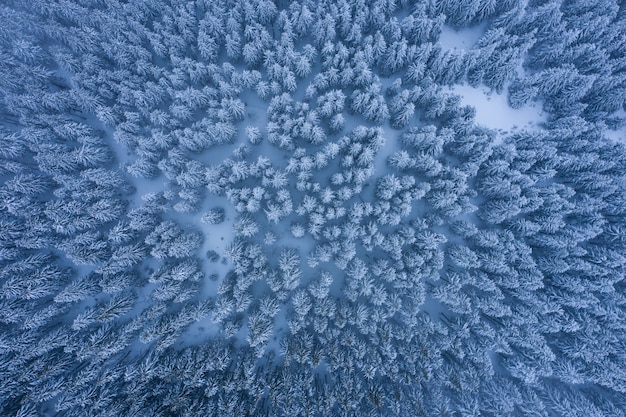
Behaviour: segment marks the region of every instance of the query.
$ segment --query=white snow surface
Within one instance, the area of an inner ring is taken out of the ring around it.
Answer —
[[[620,143],[626,146],[626,128],[621,128],[623,129],[615,130],[607,130],[606,129],[605,134],[608,138],[614,142],[619,143]]]
[[[480,24],[457,30],[449,26],[444,24],[439,37],[439,43],[444,52],[453,49],[457,49],[470,50],[475,45],[485,32],[486,24]]]
[[[607,129],[604,133],[611,141],[622,144],[626,146],[626,126],[615,130]],[[616,112],[610,116],[626,118],[626,111],[621,109]]]
[[[486,87],[473,87],[469,85],[456,85],[450,88],[450,91],[461,96],[461,104],[473,106],[476,110],[475,120],[479,125],[504,132],[514,131],[520,129],[527,129],[538,128],[541,123],[547,121],[547,116],[541,108],[541,103],[537,102],[524,106],[519,109],[515,109],[509,106],[507,94],[508,86],[505,86],[504,93],[499,94],[490,90]]]

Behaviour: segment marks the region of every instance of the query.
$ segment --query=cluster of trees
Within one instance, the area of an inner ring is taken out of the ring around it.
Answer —
[[[8,65],[3,67],[1,111],[2,122],[1,141],[0,277],[2,381],[8,381],[1,389],[0,410],[7,415],[59,414],[76,415],[95,404],[87,392],[95,378],[107,370],[106,362],[121,364],[133,352],[141,351],[141,340],[160,350],[170,346],[190,323],[208,315],[207,306],[180,308],[178,304],[196,297],[203,274],[193,258],[201,237],[183,231],[174,221],[160,219],[168,201],[163,194],[146,196],[144,202],[131,209],[134,187],[116,167],[110,132],[95,117],[97,113],[106,124],[115,124],[111,95],[100,89],[107,83],[101,80],[87,89],[80,87],[80,78],[88,73],[81,65],[90,66],[111,76],[112,67],[104,55],[94,54],[75,61],[77,50],[85,54],[97,46],[80,38],[90,35],[76,29],[71,20],[90,14],[77,5],[67,8],[67,26],[54,23],[59,16],[39,19],[15,2],[3,6],[2,54]],[[169,264],[169,279],[164,272],[158,278],[160,287],[154,290],[143,268],[152,256]],[[156,302],[151,306],[142,302],[147,290]],[[179,181],[189,185],[192,168],[188,164],[186,176]],[[125,133],[137,133],[129,121]],[[128,112],[128,120],[136,120],[136,116]],[[41,43],[48,34],[53,41]],[[160,135],[162,142],[170,140]]]
[[[530,10],[501,22],[509,33],[534,33],[535,40],[524,63],[527,71],[516,79],[510,90],[510,104],[515,107],[537,98],[544,100],[544,108],[557,118],[572,116],[579,116],[593,122],[602,122],[612,128],[623,126],[623,118],[613,116],[615,112],[623,108],[626,83],[624,68],[621,62],[624,52],[623,42],[619,40],[620,25],[623,20],[623,11],[618,2],[599,0],[588,2],[577,1],[564,4],[554,1],[547,2],[540,7]],[[603,12],[597,12],[601,7]]]
[[[0,12],[0,362],[0,409],[3,415],[346,415],[624,415],[624,375],[626,238],[626,155],[623,145],[608,143],[602,132],[622,127],[625,91],[624,8],[612,0],[530,1],[331,1],[193,1],[170,4],[152,1],[62,2],[10,0]],[[512,108],[540,100],[551,119],[538,130],[506,135],[496,144],[496,132],[474,125],[474,111],[444,88],[462,82],[508,92]],[[486,33],[468,50],[443,50],[438,42],[441,31],[483,23]],[[232,224],[232,238],[223,251],[180,215],[202,210],[203,231]],[[132,177],[161,183],[161,190],[136,200]],[[223,208],[207,203],[207,194],[225,196],[238,215],[231,222]],[[185,332],[197,321],[214,328],[196,342]],[[216,263],[222,256],[230,271],[221,277]],[[202,245],[208,246],[207,260],[196,257]]]
[[[325,134],[323,130],[319,125],[319,117],[316,111],[309,108],[308,103],[294,103],[289,94],[284,93],[281,95],[273,98],[267,110],[269,118],[267,126],[267,133],[269,142],[283,148],[292,150],[303,141],[313,144],[320,144],[324,142],[325,138]]]

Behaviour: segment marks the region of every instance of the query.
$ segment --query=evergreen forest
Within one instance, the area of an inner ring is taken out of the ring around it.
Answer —
[[[0,3],[0,415],[10,417],[209,417],[387,417],[558,417],[626,417],[626,3],[616,0],[5,0]]]

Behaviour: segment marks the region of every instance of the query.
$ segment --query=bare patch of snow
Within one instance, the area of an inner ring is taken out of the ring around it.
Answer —
[[[384,143],[383,148],[378,151],[375,156],[374,161],[375,174],[377,177],[382,175],[387,172],[387,159],[396,152],[400,150],[400,146],[398,138],[400,132],[392,128],[387,121],[382,127],[383,131]]]
[[[438,42],[444,52],[453,49],[471,50],[485,32],[486,27],[486,23],[483,23],[458,30],[444,24],[441,31]]]
[[[232,267],[232,265],[223,262],[224,258],[225,250],[228,246],[235,238],[233,226],[235,220],[237,216],[235,209],[225,197],[212,195],[205,199],[202,209],[191,216],[187,214],[186,220],[191,220],[191,223],[199,226],[204,236],[204,242],[199,255],[204,261],[202,266],[206,276],[209,277],[216,272],[220,278],[214,282],[207,282],[206,288],[202,291],[204,296],[209,296],[217,293],[217,288],[221,280]],[[223,208],[225,212],[225,217],[222,223],[211,225],[202,222],[200,218],[212,208]],[[209,250],[215,251],[221,258],[219,262],[210,262],[206,261],[206,255]]]
[[[619,143],[626,146],[626,128],[618,130],[608,130],[603,133],[613,142],[618,143]]]
[[[626,145],[626,126],[616,129],[608,129],[604,132],[605,136],[609,138],[612,142],[619,143]],[[626,111],[621,109],[609,116],[613,117],[618,117],[626,119]]]
[[[204,242],[198,255],[202,262],[202,268],[204,279],[199,295],[201,299],[214,299],[218,291],[219,286],[227,274],[232,268],[232,264],[224,258],[225,249],[234,239],[233,223],[237,215],[235,209],[225,197],[212,195],[206,198],[200,211],[193,214],[186,214],[184,218],[199,227],[204,236]],[[190,327],[180,336],[180,346],[200,345],[218,334],[220,326],[213,322],[212,314],[188,326]],[[218,207],[223,208],[225,212],[225,217],[223,222],[213,225],[209,225],[201,221],[202,216],[211,209]],[[216,261],[212,261],[207,258],[207,251],[214,251],[219,255],[220,259]]]
[[[503,132],[507,132],[538,127],[542,123],[547,121],[547,116],[541,108],[541,104],[537,102],[515,109],[509,106],[506,93],[499,94],[484,87],[477,88],[469,85],[455,85],[449,89],[461,97],[461,104],[473,106],[476,110],[475,120],[480,125]],[[505,86],[504,91],[509,90]],[[498,135],[499,139],[503,135]]]
[[[606,130],[604,133],[611,141],[625,145],[626,145],[626,128],[621,128],[623,129],[615,130]]]

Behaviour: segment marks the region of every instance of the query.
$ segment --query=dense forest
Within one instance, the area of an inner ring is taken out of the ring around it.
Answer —
[[[582,416],[626,416],[626,4],[616,0],[194,0],[4,0],[0,6],[0,410],[1,416],[412,416]],[[544,115],[540,123],[503,131],[477,122],[472,99],[455,93],[455,86],[506,96],[511,112],[532,108]],[[449,35],[466,40],[466,47],[445,47],[441,38]]]

